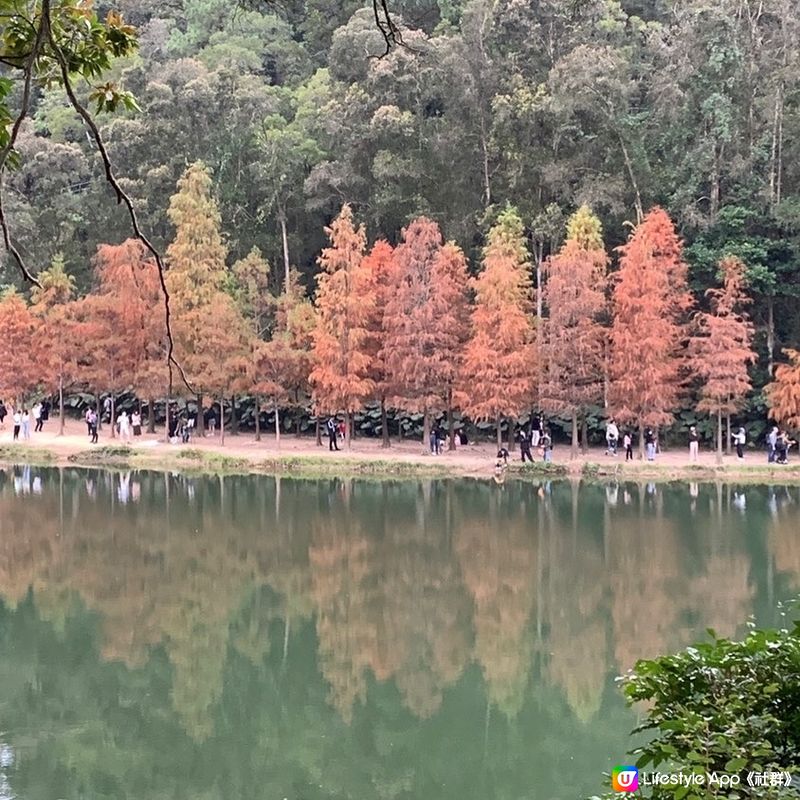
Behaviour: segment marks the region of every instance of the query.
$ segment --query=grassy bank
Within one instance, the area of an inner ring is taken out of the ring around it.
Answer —
[[[258,452],[229,454],[206,448],[134,448],[123,445],[110,445],[90,448],[80,447],[67,452],[19,444],[0,445],[0,464],[26,464],[40,466],[68,465],[100,468],[165,470],[191,474],[278,474],[309,478],[374,476],[389,478],[426,478],[469,477],[490,480],[494,479],[494,459],[474,455],[469,459],[453,459],[424,456],[377,457],[364,454],[337,455],[297,453]],[[506,479],[536,480],[546,476],[619,481],[721,481],[741,483],[800,483],[800,462],[786,466],[762,464],[727,464],[723,466],[650,462],[608,462],[565,461],[546,464],[540,461],[524,464],[512,460],[506,473]]]

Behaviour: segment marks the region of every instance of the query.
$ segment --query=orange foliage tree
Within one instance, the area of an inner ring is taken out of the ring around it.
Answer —
[[[384,364],[386,391],[393,405],[408,412],[423,413],[424,441],[428,440],[432,413],[444,410],[448,412],[452,440],[452,408],[456,379],[460,375],[464,345],[468,336],[468,278],[464,253],[453,243],[444,244],[438,224],[421,216],[402,231],[402,241],[395,250],[391,269],[392,283],[384,314],[384,340],[379,356]]]
[[[81,377],[78,357],[81,352],[86,334],[75,318],[75,306],[72,301],[75,289],[74,279],[66,272],[63,257],[57,254],[49,268],[38,273],[39,286],[33,288],[31,309],[38,321],[38,334],[42,342],[48,343],[42,349],[40,367],[47,379],[58,387],[59,403],[59,435],[64,435],[64,390],[72,387]]]
[[[212,332],[221,333],[208,312],[213,303],[226,305],[218,296],[230,283],[226,265],[227,252],[222,238],[220,212],[211,192],[212,184],[208,168],[201,162],[196,162],[187,169],[178,183],[178,190],[170,200],[168,215],[175,228],[175,236],[167,250],[167,286],[170,293],[173,316],[172,328],[177,359],[182,365],[197,400],[198,412],[197,418],[198,428],[202,432],[202,415],[203,395],[209,392],[217,393],[217,376],[207,372],[212,349],[216,349],[217,357],[226,358],[225,347],[215,348]]]
[[[131,374],[131,386],[142,396],[147,396],[151,430],[154,430],[154,397],[162,392],[168,380],[166,361],[166,326],[160,280],[155,262],[138,239],[129,239],[119,245],[102,245],[97,249],[96,268],[99,280],[98,294],[106,296],[116,307],[115,336],[122,338],[130,350]]]
[[[566,240],[559,252],[548,260],[545,266],[546,283],[544,293],[544,302],[547,308],[547,318],[541,322],[540,353],[543,374],[541,406],[550,412],[569,415],[572,421],[571,458],[576,457],[578,445],[578,420],[585,417],[589,407],[602,401],[603,359],[605,331],[599,319],[606,305],[605,292],[608,257],[603,245],[601,223],[588,207],[582,206],[569,220]]]
[[[789,359],[788,363],[780,364],[776,369],[774,381],[767,388],[767,398],[774,418],[782,424],[786,425],[796,430],[800,429],[800,351],[792,349],[784,349],[784,353]]]
[[[501,444],[501,427],[503,416],[516,417],[529,407],[533,397],[535,368],[534,326],[533,322],[528,258],[522,222],[516,210],[510,208],[502,212],[489,234],[484,253],[484,269],[473,283],[477,299],[472,314],[472,335],[465,352],[461,386],[465,410],[473,419],[496,419],[498,448]]]
[[[123,302],[113,294],[100,293],[88,295],[75,303],[75,318],[84,334],[80,356],[80,367],[83,380],[98,396],[103,393],[110,394],[112,423],[116,414],[116,397],[132,386],[139,356],[125,334]],[[111,438],[115,438],[115,426],[111,424]]]
[[[40,379],[39,339],[37,335],[37,323],[28,305],[20,294],[12,288],[5,292],[0,300],[0,340],[3,344],[5,357],[0,360],[0,399],[13,401],[14,407],[24,404],[25,396],[34,390]]]
[[[378,240],[373,246],[363,263],[365,268],[370,271],[375,300],[373,311],[369,326],[369,336],[367,348],[371,358],[370,376],[374,383],[374,393],[380,404],[381,418],[382,447],[390,447],[386,409],[388,385],[386,379],[386,365],[382,348],[386,307],[391,297],[394,284],[393,275],[393,248],[386,240]]]
[[[751,345],[754,328],[743,308],[751,302],[745,291],[745,266],[737,257],[726,257],[719,264],[723,279],[723,288],[712,288],[705,291],[711,306],[711,312],[699,312],[695,317],[697,330],[689,343],[692,371],[701,381],[699,409],[717,416],[717,461],[721,464],[723,448],[722,415],[730,415],[740,408],[751,385],[747,367],[757,359]]]
[[[316,322],[313,307],[303,293],[296,270],[291,270],[288,279],[288,289],[275,302],[275,328],[270,340],[257,342],[253,350],[252,369],[252,382],[256,397],[256,425],[257,439],[260,435],[260,399],[265,398],[273,405],[276,443],[280,445],[280,405],[291,403],[299,405],[302,396],[307,393],[312,361],[313,337]]]
[[[682,254],[682,244],[667,213],[662,208],[653,208],[635,230],[627,244],[621,247],[620,270],[616,273],[612,299],[613,317],[611,332],[610,405],[617,418],[629,424],[639,424],[639,454],[643,455],[644,427],[670,423],[672,411],[679,403],[684,386],[685,347],[687,335],[686,316],[693,303],[687,285],[687,267]]]
[[[351,208],[346,204],[326,232],[332,245],[324,249],[318,261],[323,272],[317,277],[318,285],[315,301],[317,322],[314,332],[313,368],[310,376],[316,413],[346,413],[346,445],[350,447],[352,413],[360,409],[373,390],[374,383],[369,374],[371,364],[367,346],[369,334],[368,325],[374,309],[374,297],[370,272],[363,264],[367,237],[363,226],[355,228]]]

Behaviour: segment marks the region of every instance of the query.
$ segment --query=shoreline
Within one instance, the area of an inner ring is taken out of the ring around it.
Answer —
[[[64,436],[46,432],[28,443],[11,443],[9,435],[0,433],[0,466],[18,465],[175,471],[190,474],[256,474],[294,476],[299,478],[370,477],[393,479],[466,478],[495,481],[495,444],[472,444],[438,456],[424,454],[420,443],[404,441],[384,450],[376,440],[358,440],[351,451],[328,452],[327,447],[318,447],[313,438],[285,437],[279,450],[271,440],[256,442],[250,434],[231,435],[223,446],[213,439],[201,439],[185,444],[166,444],[155,435],[145,436],[130,446],[106,437],[99,445],[87,444],[80,425],[74,424]],[[789,484],[800,483],[800,459],[785,465],[769,465],[763,452],[753,451],[743,465],[731,457],[721,466],[716,465],[713,453],[703,453],[700,463],[690,464],[685,453],[672,451],[661,454],[656,462],[625,462],[604,454],[599,448],[570,461],[568,447],[557,447],[555,460],[547,465],[539,459],[523,466],[517,453],[512,453],[504,480],[578,479],[608,481],[686,481]]]

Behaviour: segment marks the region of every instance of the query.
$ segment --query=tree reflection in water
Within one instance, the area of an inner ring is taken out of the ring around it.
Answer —
[[[751,613],[766,624],[774,623],[774,605],[800,588],[800,490],[758,486],[594,484],[453,481],[397,482],[240,477],[199,478],[155,473],[16,468],[0,471],[0,716],[6,744],[0,744],[0,797],[358,797],[570,797],[597,791],[596,777],[623,754],[631,721],[613,687],[613,678],[636,660],[685,645],[709,627],[733,635]]]

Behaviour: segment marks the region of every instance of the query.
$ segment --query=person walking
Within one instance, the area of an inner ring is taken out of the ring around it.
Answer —
[[[18,440],[22,422],[22,416],[19,410],[14,410],[13,417],[12,416],[13,424],[13,440],[16,441]]]
[[[133,435],[135,437],[141,436],[142,430],[142,423],[140,414],[137,410],[133,410],[131,417],[131,423]]]
[[[644,436],[646,452],[646,457],[648,461],[654,461],[656,453],[656,439],[654,431],[650,427],[646,427]]]
[[[606,427],[606,438],[607,444],[606,455],[611,455],[616,457],[617,453],[617,445],[619,437],[619,429],[614,419],[612,417],[609,421]]]
[[[98,414],[94,409],[90,408],[87,414],[87,422],[89,429],[90,443],[94,444],[98,444]]]
[[[740,427],[738,431],[733,434],[733,442],[736,448],[737,459],[741,461],[744,459],[744,446],[746,442],[746,435],[744,427]]]
[[[633,451],[632,447],[633,441],[630,431],[626,431],[623,437],[623,446],[625,450],[625,458],[626,462],[630,460],[631,462],[633,459]]]
[[[541,434],[541,421],[539,416],[532,415],[531,421],[530,440],[531,448],[535,449],[538,447]]]
[[[110,424],[113,421],[111,417],[112,415],[112,401],[110,396],[107,396],[103,402],[103,415]]]
[[[49,400],[44,400],[41,404],[41,418],[43,423],[49,421],[51,406]]]
[[[92,432],[92,426],[91,419],[94,413],[92,407],[87,407],[84,417],[87,428],[87,433],[91,438]]]
[[[30,440],[30,436],[31,432],[30,428],[31,420],[30,412],[25,408],[23,408],[22,417],[22,434],[23,440]]]
[[[531,452],[531,435],[524,429],[519,429],[517,436],[520,447],[521,457],[522,464],[526,462],[526,460],[533,463],[533,458]]]
[[[439,440],[438,427],[434,425],[431,429],[429,435],[429,445],[431,454],[439,455]]]
[[[4,429],[4,421],[7,415],[7,408],[2,400],[0,400],[0,429]]]
[[[329,440],[329,451],[339,451],[337,440],[338,428],[334,417],[329,417],[326,424],[326,428]]]
[[[689,429],[689,458],[690,462],[697,462],[699,455],[699,437],[696,428],[693,424]]]
[[[127,412],[122,411],[117,420],[120,438],[124,442],[129,442],[131,437],[130,422]]]
[[[41,432],[43,423],[42,414],[42,405],[40,402],[36,402],[32,408],[32,413],[35,425],[34,426],[34,432]]]
[[[779,432],[777,426],[773,426],[767,435],[766,440],[767,447],[768,463],[774,463],[776,460],[776,454]]]

